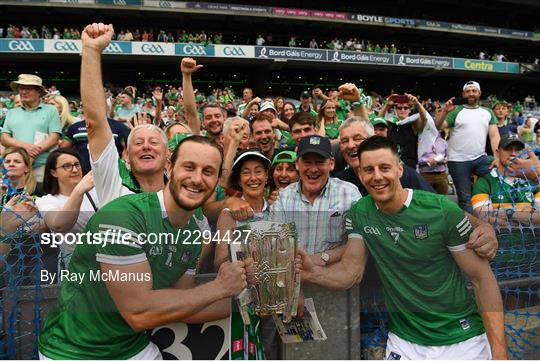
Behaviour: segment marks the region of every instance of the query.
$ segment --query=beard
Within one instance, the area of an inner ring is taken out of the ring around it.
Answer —
[[[193,211],[200,207],[210,198],[214,191],[209,192],[201,201],[194,204],[189,204],[182,201],[179,192],[180,182],[175,180],[174,171],[171,174],[171,179],[168,185],[171,194],[173,199],[177,206],[184,210],[189,211]],[[217,186],[217,182],[216,184],[213,189]]]

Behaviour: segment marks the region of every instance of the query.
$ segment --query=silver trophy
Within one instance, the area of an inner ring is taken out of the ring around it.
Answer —
[[[295,259],[297,247],[297,235],[294,223],[281,223],[265,221],[257,221],[237,227],[244,235],[240,241],[230,243],[231,257],[233,261],[253,258],[255,271],[254,275],[255,285],[249,285],[238,297],[239,307],[245,324],[250,324],[248,309],[252,308],[258,316],[282,315],[283,322],[289,323],[296,314],[300,289],[300,274],[295,271]]]

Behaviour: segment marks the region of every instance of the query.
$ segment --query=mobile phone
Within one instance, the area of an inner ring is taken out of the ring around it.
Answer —
[[[462,97],[457,97],[452,101],[453,105],[459,105],[468,104],[468,98]]]
[[[395,95],[393,96],[392,97],[392,101],[395,103],[409,103],[409,98],[405,95]]]

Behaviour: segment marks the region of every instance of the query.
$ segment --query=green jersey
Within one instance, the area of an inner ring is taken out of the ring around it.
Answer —
[[[538,256],[537,245],[537,235],[532,227],[522,226],[508,222],[500,225],[498,220],[502,211],[502,219],[511,220],[515,212],[531,212],[540,208],[540,187],[525,179],[501,176],[496,168],[488,174],[478,179],[473,188],[472,205],[474,210],[487,211],[490,206],[497,217],[494,225],[499,243],[499,251],[495,260],[500,270],[512,270],[513,272],[505,272],[497,278],[517,277],[523,267],[525,273],[527,268],[534,263]]]
[[[346,229],[350,238],[362,238],[374,260],[384,288],[385,300],[389,314],[389,330],[407,341],[421,345],[432,346],[448,345],[461,342],[481,334],[485,331],[473,297],[468,291],[461,273],[451,254],[465,249],[472,227],[463,211],[445,196],[438,195],[423,191],[409,189],[407,199],[401,210],[395,214],[387,214],[379,210],[371,196],[363,197],[352,206],[346,219]]]
[[[117,199],[104,206],[91,219],[87,225],[87,231],[94,242],[87,239],[82,244],[78,244],[71,260],[68,271],[71,278],[63,279],[59,297],[54,308],[49,314],[38,340],[39,350],[46,357],[56,359],[127,359],[142,351],[149,343],[147,332],[136,332],[126,322],[117,308],[106,287],[106,280],[128,281],[127,286],[137,287],[137,282],[147,282],[151,279],[154,290],[172,287],[183,274],[190,275],[194,274],[201,248],[201,228],[196,217],[192,216],[187,225],[181,229],[174,228],[168,219],[163,200],[163,192],[128,195]],[[120,265],[149,262],[151,274],[106,273],[101,272],[100,263]],[[97,236],[101,236],[102,242],[97,241]],[[157,242],[153,236],[160,237]]]
[[[325,122],[325,132],[327,137],[331,139],[335,139],[339,138],[339,129],[342,123],[343,122],[339,120],[335,122],[327,124]]]

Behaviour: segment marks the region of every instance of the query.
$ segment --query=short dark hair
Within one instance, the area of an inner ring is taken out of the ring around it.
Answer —
[[[399,160],[399,154],[397,146],[395,142],[390,139],[386,137],[378,136],[372,136],[362,142],[358,147],[357,152],[357,156],[359,160],[361,160],[361,156],[363,152],[376,150],[381,149],[389,149]]]
[[[253,123],[259,121],[266,121],[272,124],[273,118],[273,116],[269,114],[265,113],[260,113],[259,111],[253,118],[250,123],[251,132],[253,133]]]
[[[217,141],[212,138],[207,137],[199,135],[193,135],[188,137],[181,141],[175,149],[171,157],[171,164],[173,168],[177,160],[180,150],[185,143],[194,142],[196,143],[209,145],[215,148],[219,151],[221,158],[221,162],[219,166],[219,177],[222,173],[222,168],[224,157],[223,149],[221,145]]]
[[[308,124],[314,127],[316,126],[317,120],[314,116],[307,112],[296,112],[289,121],[289,127],[292,132],[293,125],[297,124],[304,125]]]
[[[60,156],[64,154],[70,155],[76,158],[81,164],[81,159],[79,153],[75,150],[71,148],[60,148],[51,152],[48,157],[46,161],[44,173],[43,184],[43,191],[47,194],[55,195],[59,193],[59,188],[58,179],[51,174],[51,170],[56,169],[57,165],[57,161]]]
[[[215,108],[219,109],[223,112],[224,112],[224,108],[218,104],[216,103],[205,104],[201,109],[201,113],[203,113],[205,109],[210,108]]]

